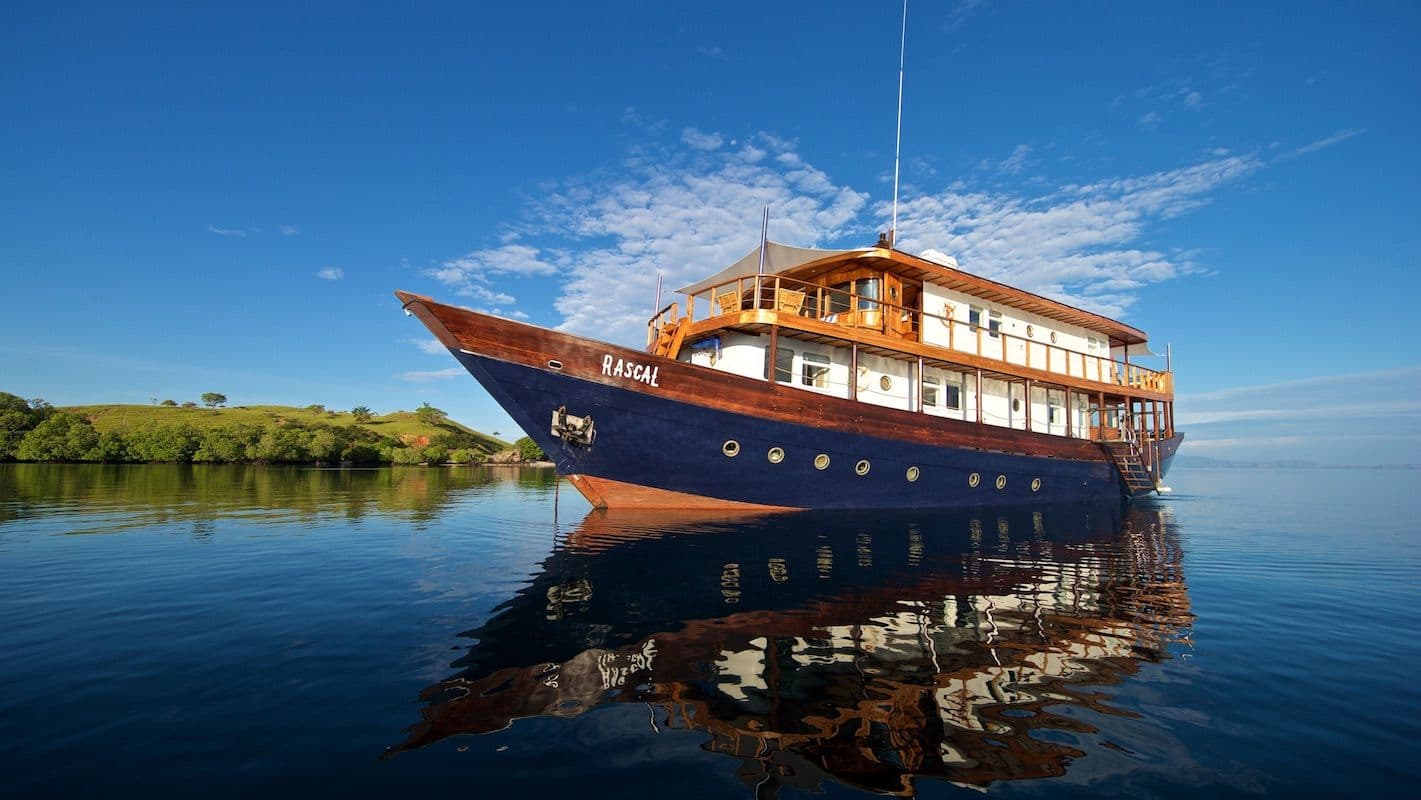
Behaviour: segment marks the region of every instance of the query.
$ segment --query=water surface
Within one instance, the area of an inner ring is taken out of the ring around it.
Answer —
[[[705,797],[1007,794],[1100,796],[1405,795],[1421,729],[1415,671],[1421,587],[1414,472],[1176,470],[1174,495],[1126,508],[760,516],[588,513],[586,503],[543,470],[485,468],[336,470],[234,466],[0,465],[0,795],[304,793],[374,796],[425,790],[515,796],[647,796],[673,788]]]

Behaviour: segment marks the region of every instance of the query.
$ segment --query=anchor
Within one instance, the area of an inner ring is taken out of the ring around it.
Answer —
[[[568,414],[565,405],[559,407],[552,415],[551,433],[560,438],[564,443],[590,447],[596,438],[596,433],[591,416],[577,416]]]

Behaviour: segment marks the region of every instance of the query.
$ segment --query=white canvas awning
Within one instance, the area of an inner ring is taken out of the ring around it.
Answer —
[[[1147,342],[1128,345],[1128,348],[1117,346],[1111,349],[1112,358],[1119,360],[1123,358],[1128,350],[1129,357],[1160,357],[1162,355],[1151,351]]]
[[[771,275],[782,273],[804,264],[823,259],[851,254],[871,252],[871,248],[852,250],[831,250],[795,247],[768,241],[764,261],[764,274]],[[757,246],[745,256],[721,271],[698,282],[676,290],[680,294],[691,295],[698,294],[710,288],[732,282],[739,278],[757,275],[760,265],[760,248]]]

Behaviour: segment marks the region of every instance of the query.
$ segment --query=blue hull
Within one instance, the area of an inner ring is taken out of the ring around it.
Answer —
[[[1110,461],[1065,459],[918,444],[814,427],[718,410],[463,351],[450,350],[539,446],[563,475],[592,477],[624,484],[709,499],[786,508],[954,508],[995,505],[1120,501],[1126,492],[1116,467]],[[571,415],[592,417],[597,436],[590,446],[567,443],[550,432],[552,415],[561,406]],[[1167,465],[1181,437],[1164,443],[1162,463]],[[783,450],[783,459],[773,464],[768,455],[774,447]],[[724,454],[728,440],[739,446],[735,457]],[[815,467],[820,453],[830,458],[824,470]],[[914,467],[917,480],[908,479]]]

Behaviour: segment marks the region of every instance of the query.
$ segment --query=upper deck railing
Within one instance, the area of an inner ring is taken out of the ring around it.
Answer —
[[[891,338],[934,345],[944,349],[943,360],[951,362],[951,353],[962,353],[1109,385],[1124,386],[1161,393],[1173,392],[1172,374],[1111,358],[1108,354],[1085,352],[1031,337],[1022,337],[993,327],[986,318],[975,323],[950,316],[933,314],[887,301],[780,276],[748,276],[724,283],[688,298],[685,318],[680,315],[679,303],[670,303],[648,321],[648,346],[672,323],[680,325],[758,309],[810,319],[854,330],[876,332]],[[698,314],[697,296],[709,298]],[[929,327],[935,328],[931,337],[923,336]],[[793,328],[792,320],[780,322]]]

